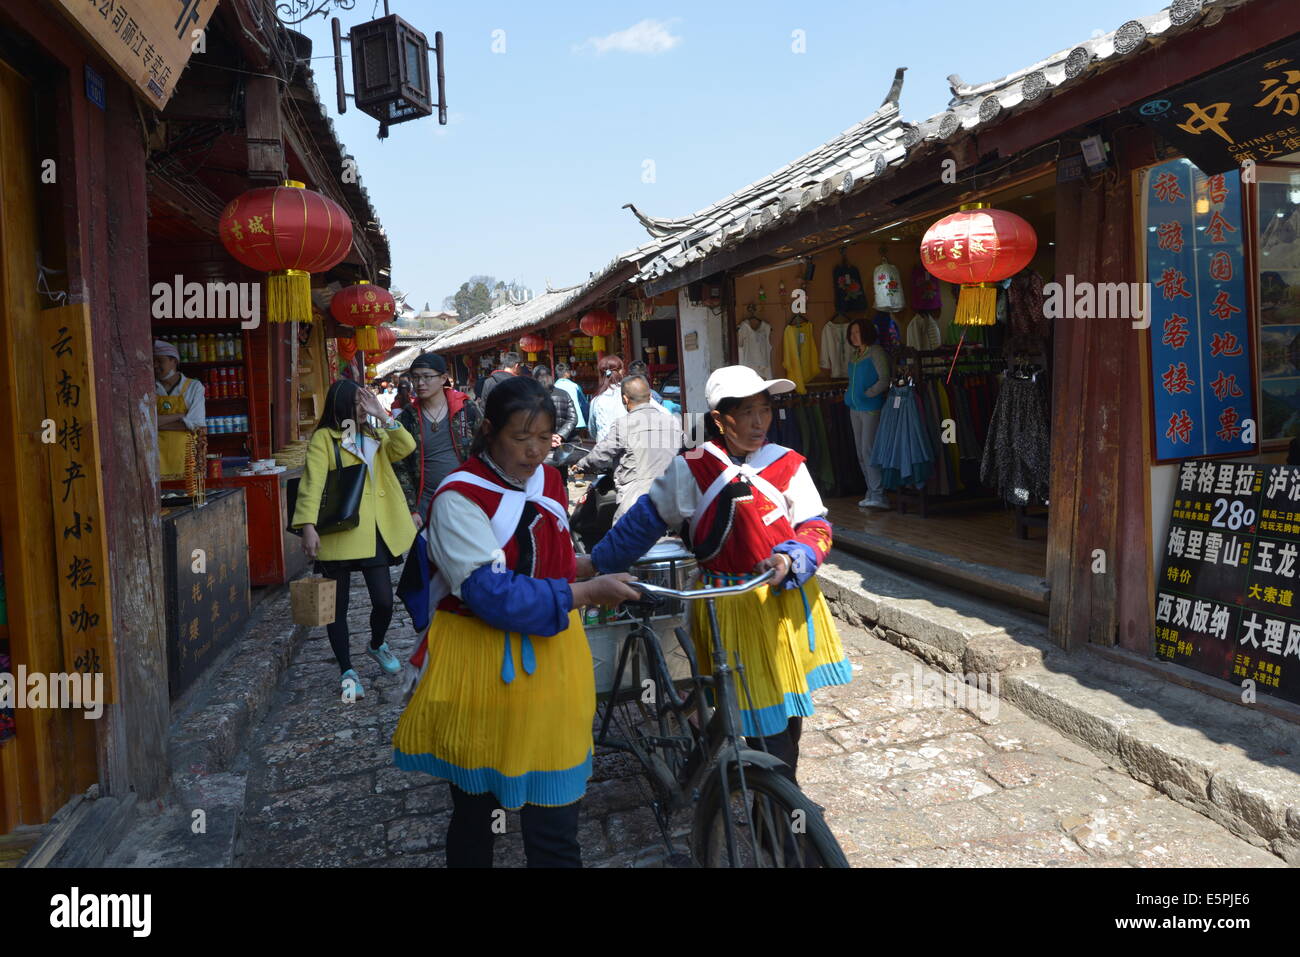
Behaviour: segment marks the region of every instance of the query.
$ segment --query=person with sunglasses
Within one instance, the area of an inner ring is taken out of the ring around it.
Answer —
[[[446,361],[440,356],[426,352],[415,359],[408,373],[415,393],[409,406],[401,410],[396,418],[415,438],[416,450],[396,465],[397,475],[406,494],[407,504],[418,529],[427,523],[435,491],[443,479],[466,460],[482,416],[477,406],[466,394],[451,388]]]

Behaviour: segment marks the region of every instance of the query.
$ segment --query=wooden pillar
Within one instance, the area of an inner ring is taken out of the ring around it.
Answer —
[[[1141,489],[1145,481],[1142,456],[1146,441],[1139,340],[1145,333],[1132,327],[1132,318],[1062,318],[1055,319],[1051,496],[1047,574],[1051,590],[1050,635],[1062,647],[1075,648],[1089,642],[1114,645],[1122,595],[1128,619],[1135,628],[1139,616],[1138,595],[1133,585],[1119,583],[1128,574],[1135,574],[1146,548],[1135,554],[1126,553],[1137,546],[1139,523],[1145,528]],[[1071,283],[1128,283],[1137,280],[1133,249],[1133,201],[1127,165],[1116,173],[1057,185],[1056,280],[1068,291]],[[1123,538],[1120,534],[1120,510],[1134,509],[1125,520]]]
[[[247,76],[245,91],[245,118],[248,167],[248,178],[253,184],[275,185],[287,178],[280,109],[280,81],[272,77],[255,75]]]

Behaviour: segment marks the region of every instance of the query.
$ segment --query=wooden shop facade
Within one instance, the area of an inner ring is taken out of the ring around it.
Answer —
[[[306,39],[282,26],[266,0],[92,2],[21,2],[0,8],[0,259],[0,582],[0,673],[85,676],[101,679],[107,703],[97,721],[73,707],[0,707],[0,835],[31,833],[94,784],[100,799],[60,818],[91,816],[106,842],[136,801],[156,800],[169,789],[168,728],[174,703],[231,641],[248,615],[255,585],[287,581],[301,568],[301,553],[283,534],[285,471],[239,476],[240,459],[268,459],[309,433],[331,378],[333,329],[322,323],[256,323],[221,308],[187,316],[160,306],[160,288],[181,284],[265,284],[266,276],[236,263],[220,242],[217,225],[227,202],[251,188],[297,180],[342,206],[354,223],[352,249],[334,269],[311,279],[321,290],[368,279],[388,285],[388,244],[357,176],[340,176],[348,161],[317,98]],[[170,483],[160,482],[152,356],[158,338],[184,343],[182,372],[207,386],[208,452],[216,455],[203,508],[182,499],[163,503]]]

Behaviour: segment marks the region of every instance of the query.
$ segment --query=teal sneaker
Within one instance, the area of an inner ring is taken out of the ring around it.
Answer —
[[[351,701],[364,698],[364,688],[360,679],[355,670],[350,669],[342,674],[341,679],[342,696],[344,701]]]
[[[389,674],[398,674],[401,669],[401,663],[390,650],[386,641],[377,648],[367,648],[367,653],[378,662],[383,671]]]

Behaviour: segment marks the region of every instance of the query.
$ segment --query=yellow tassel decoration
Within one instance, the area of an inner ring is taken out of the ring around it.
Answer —
[[[358,349],[365,352],[375,352],[379,351],[379,345],[377,331],[376,327],[367,325],[356,328],[355,336]]]
[[[291,269],[268,274],[267,283],[267,319],[271,322],[312,321],[310,274],[305,271]]]
[[[595,352],[604,352],[606,348],[606,341],[604,336],[594,336],[592,339],[592,350]]]
[[[993,325],[996,321],[997,297],[997,285],[992,283],[979,283],[977,284],[963,284],[959,294],[956,313],[953,322],[959,325]]]

